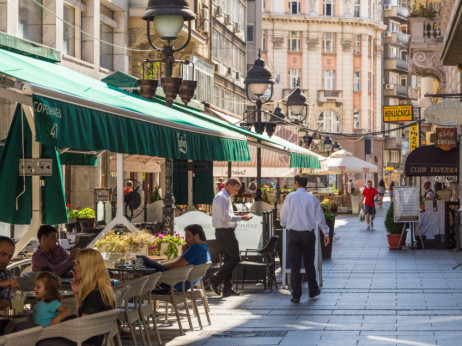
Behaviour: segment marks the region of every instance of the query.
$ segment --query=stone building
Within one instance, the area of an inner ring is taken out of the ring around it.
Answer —
[[[382,67],[383,51],[382,32],[386,29],[382,20],[382,6],[380,1],[348,1],[330,0],[290,1],[262,0],[263,11],[260,46],[263,58],[272,71],[276,80],[273,101],[281,101],[299,84],[310,104],[307,127],[331,134],[333,141],[338,140],[342,148],[354,153],[358,157],[365,159],[365,140],[359,138],[349,139],[335,134],[340,133],[359,134],[382,130]],[[368,161],[382,167],[383,138],[374,137],[371,151],[366,157]]]

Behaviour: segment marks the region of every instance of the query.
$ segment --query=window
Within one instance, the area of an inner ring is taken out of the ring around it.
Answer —
[[[354,3],[354,16],[355,18],[359,18],[360,17],[361,1],[362,0],[355,0]]]
[[[330,110],[329,110],[322,112],[318,119],[318,130],[323,131],[329,132],[333,132],[337,133],[340,132],[340,127],[339,118],[336,112]]]
[[[300,50],[300,43],[301,41],[300,36],[301,38],[300,32],[292,31],[290,32],[289,41],[289,51],[294,52],[299,52]]]
[[[289,4],[289,8],[290,14],[294,14],[297,15],[301,13],[301,2],[299,0],[297,1],[290,1]]]
[[[323,5],[323,15],[326,16],[334,16],[335,0],[324,0]]]
[[[43,12],[41,7],[29,0],[19,0],[19,37],[38,43],[43,43],[42,36],[42,24]],[[42,0],[38,0],[39,3],[42,4]]]
[[[254,26],[252,23],[251,25],[247,25],[247,42],[252,42],[250,43],[254,42]]]
[[[371,93],[371,72],[369,72],[368,75],[368,93]]]
[[[325,70],[323,76],[323,84],[324,90],[335,90],[335,70]]]
[[[66,55],[75,56],[76,31],[75,29],[68,25],[64,23],[63,34],[63,51]],[[75,26],[76,9],[64,3],[64,11],[63,16],[65,21]]]
[[[405,75],[401,75],[403,76],[400,76],[400,85],[403,86],[407,86],[407,78],[409,78]]]
[[[355,71],[354,74],[354,92],[359,92],[360,90],[360,71]]]
[[[290,89],[294,89],[298,86],[300,85],[300,77],[301,73],[300,69],[289,69],[289,87]]]
[[[394,59],[398,58],[400,53],[399,48],[391,46],[389,46],[388,49],[388,58]]]
[[[391,151],[390,152],[390,162],[400,162],[400,152],[398,151],[393,151],[395,150]]]
[[[262,50],[265,51],[267,50],[266,43],[266,32],[262,32]]]
[[[392,32],[399,32],[401,31],[401,27],[399,23],[391,21],[389,23],[389,31]]]
[[[323,46],[323,52],[327,54],[334,54],[335,52],[335,33],[324,33]]]
[[[361,35],[354,35],[354,52],[352,52],[356,55],[360,55],[361,53]]]
[[[114,43],[114,29],[116,26],[114,19],[114,14],[112,10],[102,5],[100,7],[100,36],[101,40],[109,43],[100,42],[100,66],[109,70],[113,70],[114,66],[113,61],[113,55],[114,49],[112,45],[110,45]]]
[[[354,129],[359,129],[360,127],[360,111],[359,109],[355,109],[354,112],[354,125],[353,123]]]

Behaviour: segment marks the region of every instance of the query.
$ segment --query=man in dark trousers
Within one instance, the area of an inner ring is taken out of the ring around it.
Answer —
[[[284,201],[280,214],[281,225],[288,231],[288,250],[291,269],[292,303],[299,303],[302,294],[301,277],[300,271],[301,267],[301,261],[303,256],[308,284],[310,299],[318,296],[321,292],[316,279],[316,271],[314,263],[317,228],[318,224],[324,235],[324,243],[327,247],[329,243],[329,230],[322,210],[318,198],[306,190],[308,179],[306,175],[295,175],[295,187],[296,191],[289,194]]]
[[[232,274],[234,269],[238,264],[240,260],[240,255],[238,242],[235,235],[235,229],[238,221],[249,221],[252,217],[247,215],[243,216],[234,215],[231,198],[237,194],[240,188],[241,182],[235,178],[230,178],[226,183],[224,188],[215,196],[212,206],[212,223],[215,230],[216,239],[222,248],[224,253],[224,262],[220,269],[210,280],[211,287],[216,294],[220,295],[220,284],[224,283],[223,292],[223,297],[238,295],[240,294],[232,289]]]

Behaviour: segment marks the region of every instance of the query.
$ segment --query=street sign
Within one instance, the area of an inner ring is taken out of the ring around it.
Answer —
[[[413,109],[412,105],[399,105],[397,106],[384,106],[383,109],[383,122],[391,122],[412,121],[413,119]]]
[[[385,170],[388,171],[394,171],[394,168],[392,167],[385,167]]]
[[[410,127],[410,150],[411,152],[419,146],[419,142],[418,139],[419,137],[418,124],[415,124]]]
[[[447,151],[457,147],[457,129],[455,128],[437,128],[436,131],[436,147],[442,150]]]
[[[462,102],[457,100],[451,100],[447,99],[449,100],[444,100],[427,108],[424,113],[424,118],[428,121],[433,124],[445,126],[453,126],[462,125]]]

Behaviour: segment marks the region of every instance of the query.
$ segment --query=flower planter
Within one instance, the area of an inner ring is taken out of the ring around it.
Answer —
[[[351,196],[352,214],[359,214],[360,204],[360,196],[353,195]]]
[[[162,243],[161,246],[160,253],[159,251],[160,256],[167,256],[167,252],[169,245],[169,243]],[[178,256],[181,256],[182,254],[182,247],[181,245],[177,245],[178,252]],[[170,258],[169,258],[167,259],[172,259]]]
[[[324,239],[321,239],[321,243],[322,257],[324,259],[329,259],[331,258],[332,250],[333,237],[335,225],[335,219],[333,220],[326,220],[326,224],[328,225],[329,229],[329,238],[330,240],[328,245],[326,247],[324,244]]]
[[[400,250],[404,244],[406,239],[407,231],[404,231],[404,232],[401,238],[401,235],[402,234],[387,234],[387,236],[389,244],[389,249],[392,250]]]
[[[149,100],[152,100],[156,93],[157,88],[159,80],[149,79],[140,79],[142,80],[137,80],[137,84],[140,88],[140,96]]]

